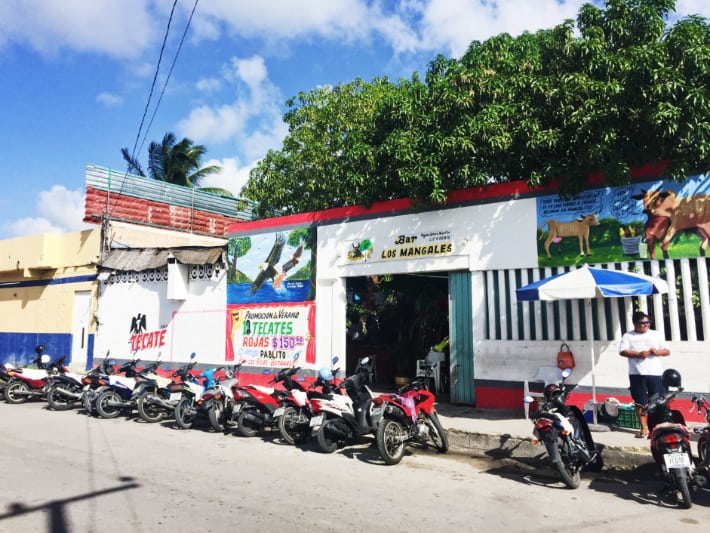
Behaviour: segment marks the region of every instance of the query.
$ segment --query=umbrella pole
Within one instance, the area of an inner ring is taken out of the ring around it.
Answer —
[[[592,308],[592,304],[591,299],[587,298],[585,301],[585,314],[586,330],[590,346],[591,368],[592,391],[593,413],[593,424],[597,425],[598,421],[596,392],[595,371],[595,361],[594,338],[593,331]]]

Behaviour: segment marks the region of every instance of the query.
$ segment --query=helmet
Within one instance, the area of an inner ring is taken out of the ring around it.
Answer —
[[[329,368],[325,367],[323,367],[318,371],[318,375],[320,379],[327,382],[331,381],[334,377],[332,372]]]
[[[681,387],[681,375],[677,370],[673,369],[668,369],[663,372],[662,377],[662,381],[663,385],[667,388],[672,387]]]
[[[544,392],[545,397],[548,402],[560,396],[563,391],[555,384],[550,384],[545,387]]]

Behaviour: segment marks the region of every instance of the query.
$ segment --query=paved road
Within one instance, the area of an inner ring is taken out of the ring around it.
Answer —
[[[87,417],[80,411],[50,412],[42,404],[8,405],[0,402],[2,490],[0,500],[0,532],[90,532],[329,531],[428,532],[444,529],[451,531],[546,531],[560,527],[573,531],[661,531],[682,526],[683,531],[706,531],[710,518],[710,498],[706,492],[690,511],[657,505],[649,491],[657,485],[632,473],[617,473],[585,478],[578,490],[565,490],[555,479],[519,463],[486,461],[458,455],[439,455],[418,450],[393,467],[383,466],[374,447],[358,446],[324,456],[308,446],[301,449],[281,444],[273,437],[248,439],[198,430],[180,431],[168,423],[150,425],[131,419],[102,420]]]

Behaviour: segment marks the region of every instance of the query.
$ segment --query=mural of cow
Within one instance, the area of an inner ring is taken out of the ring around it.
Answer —
[[[580,255],[585,256],[583,244],[586,244],[587,255],[591,255],[589,240],[590,226],[599,226],[598,214],[596,213],[582,216],[575,220],[570,222],[561,222],[557,220],[545,220],[539,228],[541,235],[538,239],[542,239],[542,232],[544,227],[548,225],[548,234],[544,244],[544,248],[548,259],[551,259],[550,249],[550,245],[555,239],[567,237],[577,237],[579,242]]]
[[[664,258],[668,258],[668,248],[671,241],[678,231],[697,229],[701,241],[698,254],[703,257],[710,241],[710,195],[701,194],[680,198],[672,191],[654,190],[656,191],[644,191],[640,194],[632,197],[643,201],[643,210],[648,216],[645,231],[651,259],[655,259],[654,240],[662,240],[661,248]]]

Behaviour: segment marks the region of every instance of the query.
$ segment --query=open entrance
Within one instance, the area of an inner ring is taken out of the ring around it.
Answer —
[[[429,272],[419,274],[393,274],[348,278],[346,283],[347,295],[347,310],[346,323],[348,328],[347,347],[348,374],[352,373],[360,356],[369,355],[375,357],[376,381],[379,387],[395,387],[395,377],[410,378],[416,374],[417,360],[424,359],[432,347],[442,342],[449,334],[449,292],[447,272]],[[443,390],[448,391],[448,366],[442,363],[440,372]]]

